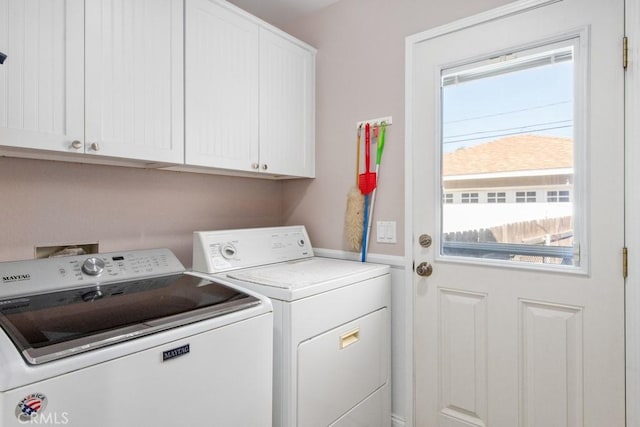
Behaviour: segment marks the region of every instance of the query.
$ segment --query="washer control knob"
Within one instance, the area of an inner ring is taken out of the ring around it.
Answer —
[[[102,273],[104,269],[105,265],[104,261],[97,257],[90,257],[83,262],[82,268],[83,272],[87,274],[92,276],[96,276]]]

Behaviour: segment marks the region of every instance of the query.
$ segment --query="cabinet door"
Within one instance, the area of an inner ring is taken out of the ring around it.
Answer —
[[[186,0],[186,43],[185,62],[186,104],[185,109],[186,137],[185,164],[245,171],[257,169],[258,161],[258,27],[255,22],[227,7],[211,0]]]
[[[183,70],[183,0],[86,0],[86,152],[91,154],[161,162],[183,163],[183,113],[184,109]]]
[[[83,112],[83,62],[84,38],[83,15],[83,0],[0,0],[0,51],[7,55],[4,65],[0,65],[0,146],[35,148],[56,151],[75,151],[71,141],[78,140],[76,144],[81,151],[84,133]]]
[[[265,29],[261,29],[260,36],[260,159],[261,169],[269,173],[305,177],[313,177],[315,173],[314,133],[315,73],[315,53],[289,39]]]

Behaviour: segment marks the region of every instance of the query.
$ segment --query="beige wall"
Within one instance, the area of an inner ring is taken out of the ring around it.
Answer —
[[[143,169],[9,158],[0,158],[0,261],[33,258],[34,245],[54,245],[70,243],[88,243],[99,241],[101,252],[143,248],[166,247],[171,248],[186,266],[191,266],[192,231],[225,228],[280,225],[282,221],[281,184],[273,181]]]
[[[284,183],[285,222],[289,224],[306,223],[315,247],[347,250],[343,230],[347,192],[354,183],[356,136],[356,122],[389,115],[393,117],[393,125],[389,128],[381,168],[381,174],[373,221],[384,220],[397,221],[398,244],[377,244],[372,240],[369,252],[402,256],[404,245],[404,40],[406,36],[507,3],[506,0],[343,0],[307,18],[284,26],[284,30],[318,48],[317,65],[316,149],[317,163],[317,178],[312,181],[292,181]]]

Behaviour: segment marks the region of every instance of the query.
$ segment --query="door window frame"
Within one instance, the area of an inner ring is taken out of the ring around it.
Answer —
[[[497,58],[507,58],[511,55],[528,51],[536,52],[547,49],[553,49],[554,45],[573,45],[574,79],[573,117],[574,167],[573,199],[574,209],[574,236],[573,259],[579,261],[579,265],[541,264],[495,259],[448,255],[444,254],[443,223],[442,202],[445,192],[441,184],[435,193],[434,206],[441,206],[436,211],[436,224],[434,224],[434,261],[533,270],[537,270],[584,275],[588,275],[590,270],[588,225],[590,217],[588,195],[588,156],[590,142],[588,128],[589,110],[589,26],[584,26],[565,32],[528,43],[511,46],[502,50],[487,52],[477,56],[450,63],[441,64],[434,69],[435,87],[440,89],[437,96],[434,123],[434,141],[440,141],[436,145],[434,166],[437,182],[442,183],[442,163],[443,153],[441,140],[443,136],[442,123],[442,79],[443,71],[457,69],[466,69],[475,64],[489,63]],[[500,244],[500,251],[515,250],[517,246],[508,244]]]

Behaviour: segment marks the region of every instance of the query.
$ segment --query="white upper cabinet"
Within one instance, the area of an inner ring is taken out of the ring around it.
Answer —
[[[313,177],[315,173],[315,153],[314,149],[315,119],[315,56],[297,43],[267,29],[261,29],[260,34],[260,158],[261,168],[269,173],[308,177]]]
[[[186,8],[185,91],[185,116],[186,136],[185,159],[188,165],[204,166],[243,171],[251,171],[259,163],[258,138],[258,58],[258,25],[214,2],[207,0],[188,0]]]
[[[55,151],[70,151],[74,140],[80,146],[84,136],[83,104],[84,88],[83,80],[84,48],[84,0],[0,0],[0,51],[7,55],[4,65],[0,65],[0,145],[9,147],[30,148]]]
[[[215,0],[186,0],[186,109],[185,113],[186,137],[185,142],[186,164],[238,171],[255,172],[272,176],[314,177],[314,157],[315,49],[303,43],[229,4]]]
[[[182,163],[184,146],[183,11],[183,0],[0,0],[0,51],[8,55],[4,65],[0,65],[0,146],[88,154],[108,157],[166,163]]]
[[[8,55],[4,65],[0,65],[0,153],[24,157],[138,165],[205,172],[272,177],[313,177],[315,173],[315,49],[223,0],[0,0],[0,51]]]
[[[86,97],[85,101],[86,119],[86,136],[85,153],[158,162],[183,163],[184,122],[183,25],[183,0],[86,0]]]

